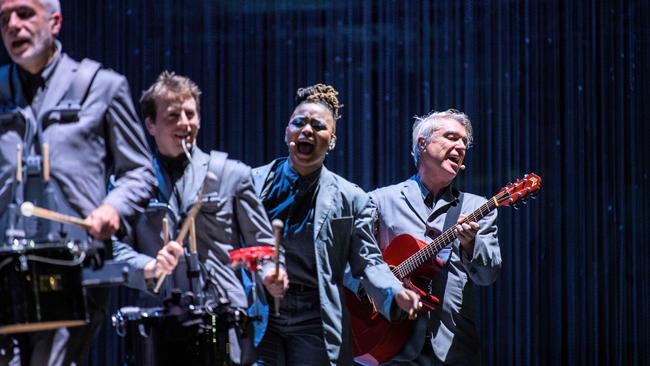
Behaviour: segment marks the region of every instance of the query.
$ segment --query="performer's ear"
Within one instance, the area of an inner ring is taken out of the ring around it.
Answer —
[[[53,12],[50,16],[49,21],[51,22],[50,27],[50,33],[56,37],[60,33],[62,22],[62,14],[59,12]]]
[[[155,125],[151,117],[146,117],[145,120],[145,126],[150,135],[153,135],[152,130],[155,126]]]
[[[336,145],[336,136],[337,135],[333,134],[332,135],[329,142],[328,146],[328,150],[330,151],[334,149]]]

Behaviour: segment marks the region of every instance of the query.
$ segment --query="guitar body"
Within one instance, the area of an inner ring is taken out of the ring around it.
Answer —
[[[402,349],[412,332],[414,321],[406,319],[391,322],[378,312],[371,300],[365,295],[360,299],[350,291],[346,289],[346,304],[350,313],[353,339],[353,353],[356,362],[362,365],[376,365],[390,360]],[[384,259],[390,267],[395,267],[428,244],[407,234],[402,234],[393,239],[383,252]],[[430,311],[439,301],[421,289],[416,285],[426,283],[440,271],[440,266],[430,259],[429,263],[425,263],[403,280],[404,286],[414,291],[420,295],[424,311]]]

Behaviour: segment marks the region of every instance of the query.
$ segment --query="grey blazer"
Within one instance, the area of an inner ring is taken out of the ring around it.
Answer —
[[[325,342],[331,365],[352,365],[351,335],[348,312],[343,298],[344,274],[348,265],[354,277],[363,277],[362,283],[367,292],[380,306],[380,311],[388,317],[395,294],[403,290],[403,286],[392,274],[383,260],[372,231],[372,210],[368,196],[362,189],[323,167],[319,180],[319,192],[317,197],[314,218],[314,235],[313,242],[316,255],[316,270],[318,277],[320,302]],[[253,175],[256,189],[259,194],[271,170],[279,159],[267,165],[253,169]]]
[[[443,270],[433,281],[433,291],[441,300],[441,306],[430,314],[429,320],[422,316],[418,321],[415,332],[406,346],[396,360],[406,361],[415,358],[421,350],[425,340],[425,333],[429,328],[433,348],[438,358],[446,363],[455,364],[474,364],[480,361],[480,345],[474,322],[475,305],[473,284],[488,285],[495,281],[501,268],[501,257],[498,243],[496,220],[497,214],[495,210],[479,221],[480,228],[475,240],[474,252],[471,261],[460,260],[459,248],[460,242],[456,239],[452,244],[451,255]],[[442,232],[446,212],[457,199],[448,188],[435,205],[433,212],[429,216],[417,181],[412,178],[401,183],[371,191],[370,195],[377,209],[376,222],[378,240],[381,248],[385,248],[393,238],[401,234],[406,233],[430,243],[425,234],[429,228]],[[486,202],[485,198],[465,192],[460,214],[469,214]]]
[[[49,143],[51,176],[58,184],[72,209],[81,217],[85,217],[94,209],[105,202],[115,208],[122,217],[131,217],[145,205],[155,183],[151,162],[151,156],[144,137],[143,129],[134,109],[127,81],[123,76],[106,69],[101,69],[95,76],[88,93],[82,104],[78,121],[66,122],[54,120],[43,132],[44,142]],[[62,53],[53,74],[47,82],[41,107],[37,113],[26,103],[16,65],[12,64],[0,67],[0,82],[6,81],[9,86],[10,98],[28,123],[32,124],[32,132],[47,113],[61,101],[75,76],[79,63]],[[26,125],[21,121],[4,122],[0,129],[0,212],[4,212],[11,199],[11,185],[15,178],[16,164],[16,146],[22,143]],[[115,177],[115,187],[110,193],[106,194],[107,178],[112,173]]]
[[[219,182],[211,182],[212,186],[219,187],[215,190],[209,190],[203,199],[200,211],[196,218],[197,250],[201,261],[223,288],[231,302],[231,306],[244,309],[249,305],[242,284],[235,271],[230,266],[229,252],[240,247],[262,245],[274,245],[274,240],[270,224],[263,206],[254,190],[250,167],[238,161],[228,159],[223,162],[222,173],[218,178]],[[113,242],[115,259],[129,262],[132,274],[129,286],[142,290],[146,290],[143,274],[144,265],[155,258],[158,251],[162,248],[161,223],[162,216],[158,214],[142,215],[134,231],[137,235],[132,235],[123,242]],[[209,167],[210,155],[195,147],[192,152],[191,164],[188,164],[182,178],[177,181],[176,186],[181,198],[181,208],[172,200],[170,207],[171,211],[187,213],[198,198]],[[262,267],[262,274],[273,267],[271,263]],[[143,301],[153,295],[142,293]],[[178,223],[180,229],[181,222],[179,218]]]

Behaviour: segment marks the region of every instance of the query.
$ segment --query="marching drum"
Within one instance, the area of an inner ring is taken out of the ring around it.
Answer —
[[[215,315],[207,308],[190,306],[186,310],[171,312],[163,308],[155,308],[145,309],[137,307],[122,307],[112,318],[112,322],[119,336],[124,337],[125,343],[126,365],[158,365],[162,366],[173,365],[219,365],[228,364],[228,330],[231,326],[232,319],[226,315]]]
[[[82,264],[84,256],[75,245],[69,245],[41,243],[24,246],[0,246],[0,334],[19,333],[48,330],[64,327],[84,326],[88,320],[85,298],[85,291],[82,286]]]

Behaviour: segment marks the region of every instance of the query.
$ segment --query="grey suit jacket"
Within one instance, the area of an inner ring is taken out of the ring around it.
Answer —
[[[425,340],[425,333],[429,328],[433,349],[439,359],[449,364],[474,364],[480,361],[480,345],[474,323],[475,305],[473,284],[488,285],[495,281],[501,268],[501,257],[498,243],[496,221],[497,214],[495,209],[479,222],[480,228],[475,240],[474,252],[471,261],[466,261],[460,257],[458,240],[453,241],[451,255],[443,270],[433,281],[433,291],[441,301],[441,306],[431,313],[428,325],[426,317],[422,317],[418,320],[415,332],[406,346],[396,360],[410,360],[417,356],[421,350]],[[418,183],[412,178],[401,183],[371,191],[370,195],[377,209],[376,219],[378,240],[381,248],[385,248],[395,236],[406,233],[426,242],[431,242],[425,235],[429,228],[442,232],[447,209],[457,200],[449,188],[436,202],[432,214],[428,215]],[[485,198],[465,192],[460,214],[469,214],[486,202]]]
[[[222,173],[218,178],[219,182],[210,182],[210,187],[218,187],[208,191],[203,199],[200,211],[196,218],[197,249],[200,261],[223,288],[231,302],[231,306],[244,309],[249,305],[242,284],[235,271],[230,266],[229,252],[240,247],[275,244],[270,224],[263,206],[256,194],[251,177],[251,168],[240,162],[228,159],[224,164]],[[133,234],[123,242],[114,242],[113,246],[116,259],[128,261],[133,273],[131,286],[141,290],[146,290],[143,274],[144,265],[154,258],[162,246],[160,215],[142,215]],[[188,164],[182,178],[177,181],[176,188],[182,199],[180,208],[173,200],[170,204],[171,211],[187,213],[198,198],[209,167],[210,155],[195,147],[192,152],[191,164]],[[274,266],[270,263],[262,267],[262,275]],[[142,293],[145,298],[153,295]],[[182,224],[178,217],[178,227]]]
[[[352,365],[351,335],[349,323],[349,315],[344,303],[343,290],[345,269],[349,265],[353,277],[363,277],[363,285],[367,292],[380,305],[380,311],[388,317],[395,294],[403,290],[403,286],[392,274],[383,260],[372,232],[372,211],[367,193],[358,187],[323,167],[319,179],[319,192],[317,197],[314,218],[314,236],[313,241],[316,258],[320,303],[326,348],[332,365]],[[278,160],[254,170],[253,175],[256,189],[259,194],[271,170]]]
[[[44,142],[49,143],[51,176],[58,184],[72,209],[81,217],[85,217],[94,209],[105,202],[115,208],[122,217],[131,217],[145,205],[155,183],[151,162],[151,156],[145,140],[141,124],[134,110],[127,80],[121,75],[106,69],[101,69],[96,75],[81,108],[78,121],[68,122],[53,120],[43,132]],[[62,100],[80,64],[62,53],[59,62],[47,83],[43,101],[37,114],[26,102],[15,64],[5,65],[0,70],[0,75],[8,75],[12,101],[34,132],[37,123],[43,123],[44,116]],[[4,212],[11,200],[11,186],[15,178],[16,164],[16,146],[22,143],[26,125],[21,121],[4,122],[0,128],[0,212]],[[112,173],[115,177],[115,187],[108,195],[106,191],[108,175]]]

